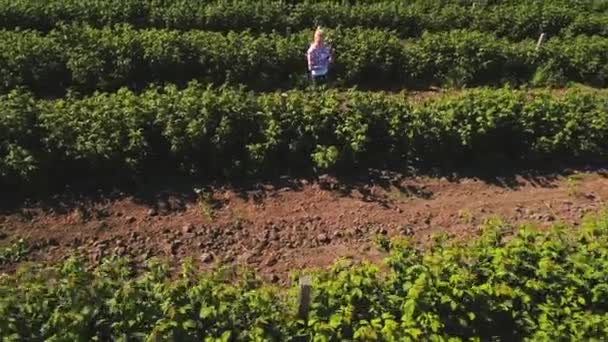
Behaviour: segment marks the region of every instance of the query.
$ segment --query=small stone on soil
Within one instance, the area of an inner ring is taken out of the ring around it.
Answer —
[[[171,252],[172,254],[176,254],[179,247],[182,244],[180,240],[176,240],[172,242],[170,246]]]
[[[194,229],[194,225],[190,223],[188,224],[187,224],[182,227],[182,231],[184,234],[189,233],[191,233]]]
[[[331,242],[331,240],[327,235],[327,234],[322,233],[317,236],[317,240],[322,243],[327,243]]]
[[[408,225],[403,225],[400,230],[403,235],[410,236],[414,234],[414,228]]]
[[[280,239],[279,234],[274,231],[272,231],[269,235],[269,240],[272,241],[278,241]]]
[[[366,252],[367,252],[371,250],[371,247],[368,245],[362,245],[361,247],[361,251]]]
[[[319,182],[319,186],[323,189],[334,189],[338,186],[338,181],[334,178],[328,175],[328,174],[324,174],[320,176],[319,176],[318,180]]]
[[[205,252],[205,253],[202,254],[200,258],[202,262],[207,263],[212,262],[214,258],[213,254]]]
[[[596,195],[593,193],[586,193],[585,196],[587,199],[592,200],[593,200],[597,199],[597,195]]]
[[[168,214],[171,210],[171,208],[169,204],[165,202],[161,202],[157,204],[159,205],[158,206],[159,212],[163,214],[163,215]]]
[[[278,260],[275,256],[271,256],[270,258],[266,260],[265,265],[269,267],[271,267],[277,264]]]

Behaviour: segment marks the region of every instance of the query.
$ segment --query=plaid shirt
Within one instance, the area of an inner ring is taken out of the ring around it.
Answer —
[[[312,71],[313,70],[319,70],[328,68],[331,56],[331,52],[329,48],[328,48],[323,44],[316,45],[312,44],[311,45],[307,52],[308,65],[308,69]]]

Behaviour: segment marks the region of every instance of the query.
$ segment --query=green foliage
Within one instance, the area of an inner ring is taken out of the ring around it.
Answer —
[[[94,270],[86,271],[78,261],[70,259],[61,267],[23,269],[14,275],[0,277],[0,337],[7,341],[26,340],[126,340],[233,341],[248,340],[361,341],[380,340],[384,341],[601,340],[608,332],[608,264],[608,213],[588,219],[578,228],[556,226],[548,232],[526,228],[516,231],[499,221],[489,222],[480,238],[467,243],[450,242],[440,239],[423,251],[404,239],[385,243],[389,253],[383,273],[376,266],[338,263],[332,269],[314,273],[310,311],[307,322],[296,319],[296,287],[289,290],[268,287],[248,272],[238,276],[221,272],[199,274],[186,262],[179,276],[171,276],[166,267],[154,261],[135,274],[124,259],[107,259]]]
[[[85,271],[81,264],[71,258],[62,268],[30,274],[23,270],[16,278],[6,277],[0,280],[1,305],[0,334],[4,340],[124,340],[204,340],[267,339],[282,334],[282,325],[270,324],[285,320],[281,313],[287,311],[282,302],[272,291],[262,288],[257,280],[245,277],[234,282],[217,275],[194,276],[192,267],[186,264],[180,278],[169,282],[167,269],[157,263],[151,263],[142,274],[136,277],[131,276],[132,271],[124,260],[107,260],[92,272]],[[16,286],[12,291],[8,286]]]
[[[31,31],[0,31],[0,44],[4,47],[0,53],[0,91],[5,92],[21,86],[41,95],[62,95],[67,89],[87,94],[96,91],[114,91],[123,86],[138,90],[152,83],[172,83],[183,85],[192,80],[213,84],[241,84],[257,90],[281,89],[306,83],[306,63],[304,55],[313,33],[307,30],[286,36],[274,33],[256,35],[250,32],[222,33],[203,31],[179,31],[163,29],[135,29],[125,24],[98,29],[87,26],[64,26],[44,35]],[[327,39],[335,51],[336,59],[332,66],[331,75],[337,85],[355,85],[368,88],[407,87],[422,87],[432,85],[465,86],[532,83],[542,85],[558,85],[563,81],[573,81],[603,87],[608,80],[608,38],[596,36],[582,36],[551,39],[536,52],[534,40],[513,43],[491,34],[465,30],[423,34],[419,40],[403,40],[394,32],[386,30],[353,28],[347,29],[328,30]],[[540,78],[539,73],[550,75]]]
[[[123,89],[113,94],[98,93],[84,98],[69,97],[52,101],[34,100],[28,95],[16,91],[0,98],[0,106],[6,113],[0,120],[0,172],[6,184],[25,185],[48,175],[55,175],[54,182],[82,177],[115,183],[118,178],[135,180],[165,172],[216,177],[229,177],[270,175],[298,170],[329,169],[333,171],[350,170],[354,167],[400,167],[409,165],[444,166],[499,157],[508,160],[551,158],[560,160],[606,158],[608,150],[608,99],[604,93],[572,89],[557,96],[545,91],[533,91],[477,89],[418,103],[408,100],[404,94],[331,90],[257,94],[233,88],[214,89],[193,83],[181,91],[174,86],[150,89],[140,94]],[[25,153],[22,159],[14,158],[20,150]]]
[[[554,74],[560,76],[565,80],[581,79],[585,78],[588,84],[598,86],[602,86],[606,85],[608,65],[602,58],[608,46],[601,38],[595,36],[593,37],[577,37],[569,40],[569,42],[557,40],[550,40],[544,48],[540,50],[539,59],[545,59],[547,55],[551,55],[551,62],[544,65]],[[553,50],[561,50],[561,55],[553,55]]]
[[[359,1],[351,3],[344,1],[270,1],[258,2],[249,0],[231,1],[209,1],[187,0],[174,1],[156,0],[54,0],[39,1],[19,0],[1,0],[0,5],[0,28],[12,29],[23,28],[47,31],[63,23],[87,23],[97,27],[119,24],[128,24],[143,28],[167,28],[183,30],[200,29],[225,32],[251,30],[261,32],[300,30],[320,25],[331,27],[362,27],[395,30],[404,37],[418,37],[425,31],[437,32],[458,29],[478,30],[517,40],[528,38],[537,38],[541,31],[551,36],[584,34],[608,36],[608,15],[587,3],[570,1],[439,1]]]
[[[7,31],[1,30],[0,35],[1,46],[12,48],[0,50],[0,89],[4,90],[14,88],[18,86],[24,86],[35,91],[42,91],[49,87],[59,87],[63,88],[67,85],[65,77],[68,76],[62,49],[55,40],[45,37],[34,31]]]
[[[41,149],[40,140],[41,136],[37,125],[40,113],[39,104],[30,95],[20,91],[14,91],[7,95],[0,96],[0,140],[0,177],[10,181],[25,180],[29,180],[35,173],[39,166]]]
[[[134,169],[146,157],[151,146],[146,138],[152,126],[154,115],[152,104],[146,102],[123,89],[112,95],[104,94],[98,94],[92,97],[78,100],[68,97],[49,104],[40,116],[40,123],[48,134],[43,138],[51,153],[59,154],[70,160],[77,162],[86,161],[86,166],[96,169],[106,167],[121,169],[125,168]]]
[[[0,247],[0,265],[11,264],[21,261],[31,250],[29,244],[25,240],[21,239],[7,246]]]

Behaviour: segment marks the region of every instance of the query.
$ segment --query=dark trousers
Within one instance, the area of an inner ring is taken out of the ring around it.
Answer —
[[[327,74],[325,75],[313,76],[311,73],[310,77],[312,85],[317,86],[327,84]]]

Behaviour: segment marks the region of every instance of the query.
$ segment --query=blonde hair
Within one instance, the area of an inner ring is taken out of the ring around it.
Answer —
[[[314,33],[314,37],[313,41],[315,45],[316,44],[323,41],[324,32],[320,26],[318,27],[317,27]]]

